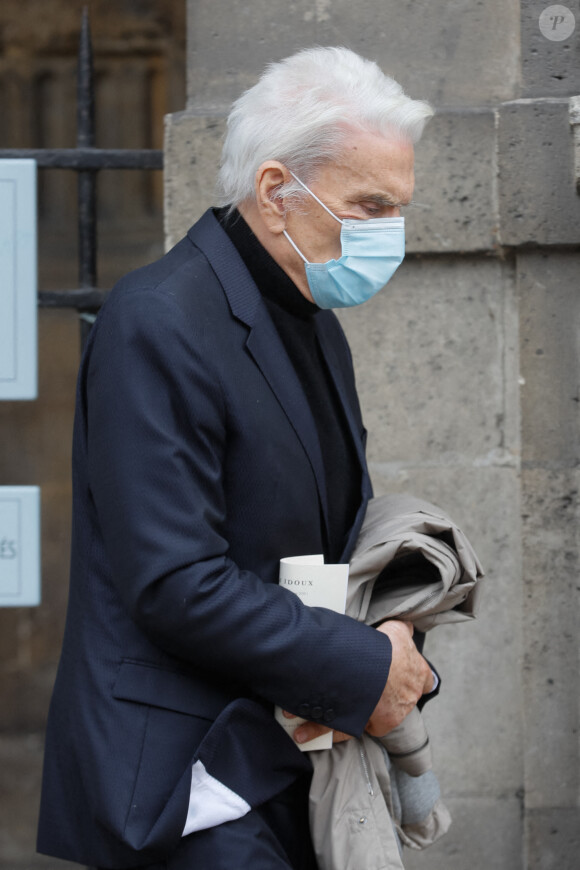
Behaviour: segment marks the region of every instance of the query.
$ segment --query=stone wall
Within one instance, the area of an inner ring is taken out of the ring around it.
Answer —
[[[414,96],[429,99],[438,110],[417,150],[417,205],[407,211],[407,259],[385,292],[361,308],[344,312],[342,319],[354,353],[360,394],[369,435],[369,459],[376,492],[409,491],[441,504],[457,517],[475,545],[488,573],[478,622],[437,629],[428,640],[428,652],[443,674],[442,697],[427,708],[440,780],[455,821],[449,835],[427,853],[407,856],[409,870],[515,870],[573,870],[580,843],[578,716],[578,555],[580,202],[575,183],[570,98],[580,93],[580,8],[572,3],[578,26],[567,40],[553,41],[542,34],[537,21],[547,3],[506,0],[358,0],[308,0],[218,4],[208,0],[190,0],[188,7],[188,97],[186,110],[166,118],[165,221],[169,245],[214,201],[213,189],[225,119],[231,100],[254,81],[266,63],[313,44],[344,44],[375,60]]]

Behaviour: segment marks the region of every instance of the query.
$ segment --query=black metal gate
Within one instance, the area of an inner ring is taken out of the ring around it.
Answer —
[[[96,315],[108,292],[97,288],[97,207],[96,184],[97,173],[103,169],[163,169],[163,151],[151,149],[100,149],[95,147],[95,96],[93,58],[88,10],[85,6],[82,16],[78,60],[77,91],[77,143],[75,148],[39,149],[0,149],[0,158],[24,158],[35,159],[39,168],[48,169],[69,169],[77,172],[78,184],[79,289],[38,292],[39,307],[76,309],[79,313],[81,325],[81,341],[83,345]]]

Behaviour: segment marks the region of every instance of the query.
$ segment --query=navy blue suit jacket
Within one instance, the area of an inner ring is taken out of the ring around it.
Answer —
[[[324,609],[304,607],[297,597],[276,585],[281,556],[323,552],[323,527],[327,511],[323,465],[315,424],[303,392],[258,291],[237,252],[210,211],[163,259],[126,277],[114,288],[92,331],[79,374],[73,455],[74,512],[69,606],[62,655],[49,716],[38,850],[82,863],[116,867],[139,865],[165,857],[178,844],[187,811],[191,762],[211,723],[235,698],[250,698],[300,714],[353,734],[361,733],[384,687],[390,661],[390,643],[384,634]],[[315,317],[320,344],[344,406],[363,470],[360,510],[344,551],[348,559],[371,491],[362,448],[364,436],[347,342],[333,313],[321,312]],[[269,730],[254,734],[256,744],[268,751]]]

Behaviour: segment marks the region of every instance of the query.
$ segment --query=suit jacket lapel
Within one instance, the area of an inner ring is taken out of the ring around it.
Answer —
[[[264,306],[263,315],[254,325],[248,338],[247,347],[277,397],[307,454],[315,476],[325,525],[328,525],[327,498],[325,476],[320,445],[313,417],[300,382]]]
[[[358,458],[362,468],[366,469],[366,463],[359,422],[355,417],[352,399],[348,399],[348,391],[336,353],[335,345],[329,338],[327,331],[318,326],[317,335],[321,349],[341,403],[348,423],[351,436],[354,442]]]
[[[276,396],[306,453],[315,476],[324,522],[328,528],[327,497],[323,461],[316,427],[304,392],[261,297],[260,293],[237,251],[210,210],[189,232],[189,237],[206,255],[224,290],[233,315],[243,322],[249,329],[247,348]]]
[[[329,338],[328,334],[324,329],[318,328],[317,334],[321,349],[344,410],[362,472],[361,503],[341,556],[341,561],[348,561],[353,550],[366,512],[366,506],[373,493],[365,456],[365,446],[361,437],[360,424],[354,413],[354,397],[349,400],[349,389],[342,372],[342,368],[337,360],[335,344]]]

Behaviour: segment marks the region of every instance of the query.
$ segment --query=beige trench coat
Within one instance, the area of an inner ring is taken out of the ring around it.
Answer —
[[[431,754],[428,737],[419,709],[415,708],[400,726],[380,741],[366,735],[334,746],[332,750],[312,752],[314,771],[310,794],[310,817],[312,836],[320,870],[402,870],[401,844],[422,850],[446,832],[452,820],[441,798],[438,783],[431,769]],[[346,614],[372,625],[394,617],[412,622],[419,631],[427,631],[436,625],[473,619],[483,571],[474,550],[462,531],[440,508],[408,495],[390,495],[371,500],[351,561]]]

